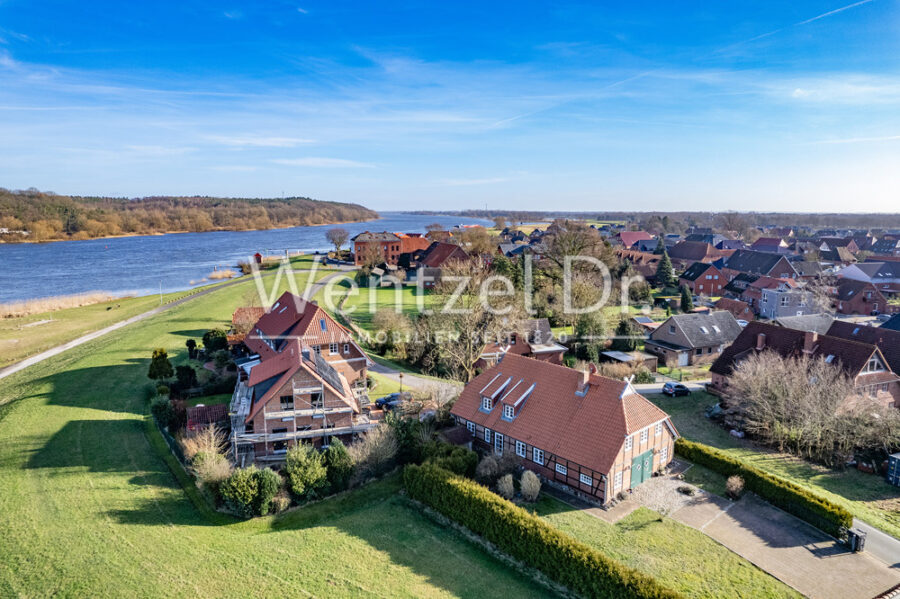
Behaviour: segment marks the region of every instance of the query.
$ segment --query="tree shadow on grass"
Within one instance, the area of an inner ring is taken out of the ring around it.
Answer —
[[[194,329],[192,330],[184,330],[172,331],[168,334],[174,335],[181,336],[188,338],[200,339],[209,329]]]

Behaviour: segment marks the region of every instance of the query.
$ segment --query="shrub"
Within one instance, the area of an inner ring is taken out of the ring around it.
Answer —
[[[681,493],[685,495],[690,496],[695,495],[695,489],[688,485],[681,485],[676,489]]]
[[[583,597],[648,599],[678,598],[679,594],[664,587],[654,579],[619,563],[554,528],[543,520],[473,482],[432,465],[416,466],[412,465],[405,468],[403,478],[407,492],[411,498],[422,502],[477,534],[511,556],[540,571],[551,579]]]
[[[437,441],[432,441],[426,445],[423,451],[426,463],[431,463],[457,474],[471,478],[475,477],[475,471],[478,464],[478,457],[477,453],[464,447]]]
[[[227,350],[219,350],[214,352],[212,356],[215,367],[220,370],[226,367],[232,360],[231,355]]]
[[[183,388],[190,388],[196,385],[197,381],[197,374],[193,367],[186,365],[180,365],[175,367],[176,378],[179,384]]]
[[[173,412],[173,408],[169,399],[165,396],[160,396],[153,399],[151,403],[151,413],[156,420],[159,426],[164,427],[168,426],[170,420]]]
[[[220,350],[225,350],[227,347],[227,334],[222,328],[216,328],[207,331],[202,337],[203,345],[206,350],[208,355]]]
[[[157,348],[152,351],[152,356],[148,371],[148,377],[152,379],[159,380],[173,377],[173,369],[171,363],[168,358],[165,348]]]
[[[247,518],[254,516],[255,504],[259,490],[258,470],[254,465],[247,468],[237,469],[226,479],[220,485],[220,493],[227,507],[237,515]]]
[[[738,475],[733,475],[728,477],[726,484],[726,493],[733,499],[739,499],[744,490],[744,481],[742,477]]]
[[[310,445],[301,443],[288,450],[286,457],[286,471],[291,491],[299,498],[310,498],[315,497],[318,491],[327,484],[327,473],[323,455],[316,450]]]
[[[274,498],[281,488],[282,484],[282,479],[277,473],[268,468],[264,468],[255,472],[258,489],[258,491],[253,503],[254,513],[257,515],[264,515],[269,512]]]
[[[640,368],[635,374],[635,378],[633,382],[636,384],[651,384],[655,382],[655,376],[650,371],[645,368]]]
[[[232,465],[224,455],[216,453],[199,453],[194,456],[191,467],[202,487],[208,490],[217,498],[221,498],[220,488],[222,482],[229,478],[232,473]]]
[[[791,482],[769,474],[732,457],[717,449],[698,443],[679,438],[675,444],[676,453],[693,462],[704,466],[727,477],[738,475],[744,480],[746,490],[753,492],[774,505],[790,513],[833,536],[838,537],[842,535],[842,528],[851,528],[853,517],[846,509]]]
[[[343,443],[338,439],[334,439],[326,450],[324,458],[327,471],[328,488],[331,493],[342,491],[347,488],[353,468],[353,462],[347,449]]]
[[[354,471],[350,484],[356,484],[368,478],[381,475],[395,466],[395,459],[398,449],[398,445],[392,429],[386,425],[381,425],[368,432],[362,440],[352,445],[348,450],[354,465]]]
[[[530,470],[524,470],[520,479],[520,489],[523,499],[530,502],[533,502],[537,500],[540,493],[541,485],[540,479],[535,473]]]
[[[414,463],[420,463],[422,460],[422,455],[423,445],[421,431],[421,423],[415,418],[398,416],[393,413],[388,413],[384,421],[393,429],[398,445],[398,450],[396,456],[397,461],[401,464]]]
[[[499,479],[497,483],[497,492],[503,497],[507,499],[512,499],[515,493],[515,489],[512,474],[506,474]]]
[[[488,455],[483,458],[478,464],[476,469],[475,476],[477,481],[487,486],[490,486],[494,484],[499,473],[499,468],[497,462],[492,456]]]
[[[183,437],[180,441],[183,453],[188,460],[193,460],[196,455],[200,453],[209,454],[224,454],[226,447],[226,438],[224,433],[221,429],[214,425],[210,425],[199,428]]]
[[[290,507],[291,501],[289,496],[286,491],[283,490],[276,494],[272,501],[272,509],[273,513],[278,514],[286,510]]]
[[[168,386],[164,385],[159,385],[156,387],[156,391],[157,395],[162,396],[168,396],[170,393],[170,389]]]

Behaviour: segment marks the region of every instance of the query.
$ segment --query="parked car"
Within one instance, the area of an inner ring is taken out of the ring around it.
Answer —
[[[381,408],[386,410],[390,410],[402,404],[411,400],[411,394],[407,392],[395,392],[375,400],[375,404],[376,408]]]
[[[663,394],[668,395],[672,397],[681,396],[686,396],[691,394],[691,390],[683,384],[679,383],[672,382],[668,382],[664,384],[662,391]]]

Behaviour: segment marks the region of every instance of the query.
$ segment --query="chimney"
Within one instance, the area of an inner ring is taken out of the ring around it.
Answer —
[[[756,350],[760,351],[764,349],[766,344],[766,336],[764,333],[760,333],[757,335]]]
[[[804,341],[803,352],[807,354],[812,354],[814,351],[817,344],[818,336],[817,332],[805,332]]]
[[[587,392],[589,385],[589,379],[592,373],[591,370],[596,370],[596,368],[592,363],[587,365],[582,372],[582,379],[579,384],[576,390],[576,396],[583,397]]]

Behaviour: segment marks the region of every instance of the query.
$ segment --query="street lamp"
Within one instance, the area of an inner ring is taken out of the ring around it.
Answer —
[[[400,389],[399,390],[401,394],[403,390],[402,388],[403,374],[402,372],[398,374],[399,378],[400,385]]]

